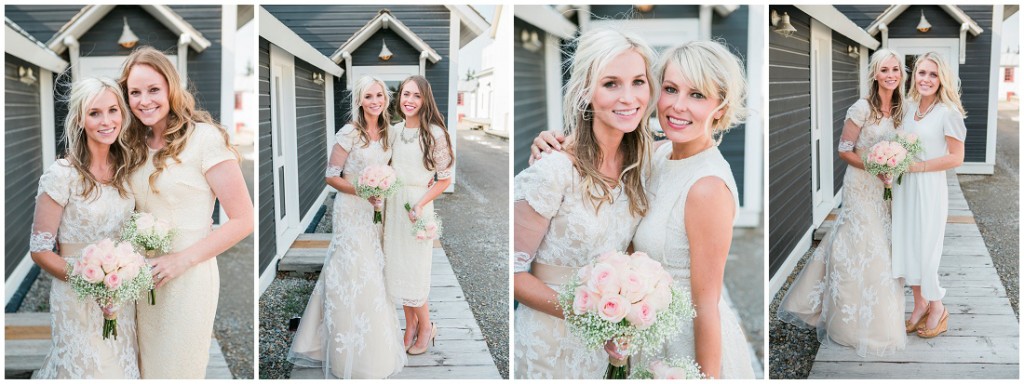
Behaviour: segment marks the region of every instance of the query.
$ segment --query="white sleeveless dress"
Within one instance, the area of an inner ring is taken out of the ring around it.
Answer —
[[[672,276],[676,284],[688,291],[692,291],[690,287],[690,248],[685,226],[685,207],[689,189],[699,180],[706,177],[716,177],[725,182],[731,192],[737,211],[739,206],[736,185],[729,165],[716,146],[711,147],[686,159],[670,160],[672,145],[664,144],[656,151],[653,158],[653,168],[648,190],[651,205],[646,216],[641,220],[633,240],[635,251],[645,252],[653,259],[659,261]],[[719,302],[721,329],[722,364],[719,379],[753,379],[754,375],[747,343],[736,314],[723,298]],[[681,325],[681,332],[666,343],[660,350],[650,354],[644,358],[696,358],[693,323],[688,321]]]
[[[547,233],[538,248],[531,268],[531,260],[516,260],[515,273],[529,271],[537,275],[537,263],[544,264],[548,270],[559,269],[571,273],[591,262],[594,258],[607,251],[625,251],[640,219],[630,214],[627,195],[619,189],[614,190],[615,198],[612,204],[603,204],[597,213],[592,204],[582,199],[581,179],[568,156],[560,151],[545,156],[514,178],[514,201],[525,201],[539,214],[550,221]],[[569,333],[564,320],[549,315],[521,304],[515,311],[514,369],[516,379],[602,379],[608,363],[608,354],[602,349],[589,349],[584,347],[575,336]],[[555,291],[560,289],[559,279],[547,279],[537,276]]]
[[[51,316],[51,346],[41,368],[33,374],[33,379],[136,379],[140,377],[137,353],[135,302],[123,304],[117,320],[118,338],[102,339],[102,312],[93,299],[80,300],[67,282],[54,278],[49,301]],[[53,163],[39,180],[38,195],[46,194],[64,208],[57,235],[62,256],[68,261],[74,261],[83,247],[106,238],[118,240],[121,227],[136,204],[132,195],[122,198],[113,186],[99,184],[90,196],[82,196],[84,189],[81,183],[81,175],[64,158]]]
[[[333,207],[333,234],[325,263],[305,310],[287,359],[298,366],[323,367],[325,378],[356,379],[376,379],[385,378],[401,371],[407,362],[394,305],[386,292],[383,274],[384,258],[381,246],[381,227],[373,222],[373,207],[367,200],[351,194],[338,192]],[[348,153],[343,171],[328,166],[328,176],[337,176],[340,171],[343,177],[354,184],[365,168],[374,165],[386,164],[392,155],[390,150],[384,151],[380,141],[370,142],[365,148],[354,126],[346,125],[336,135],[336,144]]]

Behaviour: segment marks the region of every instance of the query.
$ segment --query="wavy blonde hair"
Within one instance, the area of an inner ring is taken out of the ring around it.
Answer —
[[[181,85],[180,75],[167,57],[161,52],[150,46],[136,48],[128,57],[123,67],[119,83],[126,96],[128,95],[127,80],[133,68],[140,65],[148,66],[162,75],[167,83],[168,103],[167,128],[163,135],[165,146],[157,151],[152,160],[156,170],[149,176],[149,184],[155,193],[160,193],[154,183],[167,166],[167,160],[172,159],[180,164],[179,156],[187,144],[188,139],[198,123],[205,123],[217,128],[221,134],[228,149],[240,160],[239,154],[230,144],[228,132],[213,119],[209,112],[199,108],[192,93]],[[137,119],[132,119],[132,123],[125,134],[125,140],[132,152],[130,164],[132,172],[142,165],[148,156],[146,140],[151,131]]]
[[[596,29],[579,36],[575,41],[576,47],[569,69],[570,78],[564,89],[564,101],[563,105],[565,134],[571,139],[567,149],[573,154],[572,163],[582,180],[582,188],[588,201],[599,211],[602,205],[614,201],[611,185],[621,183],[630,203],[630,213],[635,216],[644,216],[648,208],[648,200],[643,188],[643,178],[650,166],[649,152],[652,142],[648,118],[655,105],[655,87],[652,80],[651,65],[656,55],[649,45],[636,35],[611,29]],[[591,103],[601,74],[610,62],[621,54],[631,50],[638,53],[644,59],[646,75],[650,90],[650,101],[642,114],[643,118],[636,130],[625,134],[619,146],[624,156],[623,168],[617,180],[601,174],[599,167],[603,159],[593,128],[593,111]]]
[[[929,52],[919,56],[915,62],[912,76],[916,76],[918,66],[925,60],[931,61],[936,64],[938,71],[939,87],[936,92],[937,100],[944,103],[958,111],[966,118],[967,114],[961,102],[961,83],[959,78],[953,75],[951,68],[941,56],[935,52]],[[909,89],[909,98],[920,103],[921,96],[915,85]]]
[[[68,150],[65,157],[73,168],[81,175],[84,188],[83,196],[88,197],[94,192],[100,183],[90,171],[91,161],[91,155],[87,143],[87,139],[84,127],[87,108],[105,91],[111,91],[116,98],[122,119],[118,134],[117,140],[111,145],[109,154],[112,160],[113,171],[110,183],[118,192],[121,197],[128,197],[128,179],[130,172],[126,159],[128,155],[128,146],[125,142],[125,133],[132,120],[124,95],[119,85],[111,78],[87,77],[73,83],[68,100],[68,113],[65,119],[65,130],[64,135]]]
[[[876,123],[881,121],[884,117],[881,105],[881,99],[879,93],[879,89],[880,85],[875,77],[884,62],[890,58],[896,58],[900,63],[900,55],[893,50],[883,48],[871,55],[866,79],[865,79],[868,90],[868,94],[867,99],[870,109],[868,121]],[[901,62],[901,77],[898,83],[898,89],[893,92],[889,113],[894,127],[897,128],[901,126],[903,117],[904,87],[904,83],[906,71]]]
[[[715,145],[720,144],[723,136],[729,129],[743,122],[749,114],[745,104],[746,96],[746,80],[742,61],[723,44],[715,41],[693,41],[672,48],[663,54],[655,70],[660,82],[665,78],[665,72],[670,64],[675,64],[681,72],[683,77],[698,91],[706,95],[714,95],[722,102],[711,111],[712,116],[720,110],[724,111],[721,118],[708,120],[704,128],[707,134],[715,139]]]
[[[391,98],[390,92],[383,80],[373,76],[363,76],[355,81],[352,91],[350,109],[351,123],[356,129],[363,143],[364,148],[369,146],[370,140],[367,130],[367,123],[361,104],[362,95],[375,83],[381,87],[384,97],[384,101],[381,109],[381,113],[376,121],[381,133],[381,143],[385,151],[389,149],[390,145],[387,139],[390,125],[390,116],[389,109]]]
[[[430,84],[425,77],[418,75],[413,75],[402,81],[398,89],[400,95],[407,83],[412,82],[416,84],[420,91],[422,100],[422,105],[417,113],[420,123],[419,135],[424,167],[428,170],[435,171],[436,167],[432,154],[433,149],[435,145],[431,127],[434,126],[440,127],[446,142],[450,158],[454,161],[454,155],[452,151],[450,136],[447,130],[446,125],[434,98]],[[396,103],[396,109],[401,109],[400,103]]]

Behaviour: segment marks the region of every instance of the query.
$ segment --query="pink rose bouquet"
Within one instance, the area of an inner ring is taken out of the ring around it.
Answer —
[[[140,212],[135,212],[124,225],[122,229],[121,240],[130,243],[148,258],[154,257],[170,251],[175,231],[167,221],[157,218],[150,213]],[[149,292],[149,301],[151,305],[155,305],[156,301],[155,291],[151,289]]]
[[[867,153],[863,155],[865,170],[872,175],[886,175],[890,181],[886,183],[883,198],[887,200],[892,200],[892,190],[891,177],[899,177],[899,183],[902,179],[902,174],[908,170],[915,157],[922,149],[915,134],[905,134],[901,132],[893,141],[881,141],[872,146]]]
[[[419,241],[431,241],[440,238],[442,231],[442,221],[437,217],[435,212],[431,219],[417,219],[411,230],[411,234]],[[407,202],[404,206],[407,212],[412,210],[411,205]]]
[[[117,339],[117,316],[121,306],[125,303],[137,299],[142,291],[154,287],[149,267],[142,256],[134,250],[131,244],[124,242],[116,243],[108,238],[84,248],[80,257],[74,263],[69,263],[68,282],[81,300],[91,296],[100,306],[104,315],[103,338],[106,339],[112,335]]]
[[[401,182],[397,178],[396,174],[393,168],[387,165],[373,165],[365,168],[356,183],[355,187],[357,196],[366,199],[373,197],[380,199],[392,196],[401,186]],[[381,206],[379,201],[374,207],[374,216],[373,223],[379,223],[382,221]]]
[[[674,286],[672,277],[658,262],[641,252],[630,254],[612,251],[603,254],[594,262],[580,269],[575,277],[560,290],[558,297],[570,332],[582,340],[583,344],[591,348],[602,348],[608,340],[614,340],[618,348],[628,355],[659,347],[670,337],[679,332],[681,322],[692,320],[696,316],[688,293]],[[610,359],[606,378],[623,379],[628,376],[628,358],[624,360]]]
[[[704,379],[708,378],[700,371],[700,366],[691,358],[675,358],[663,360],[656,360],[651,362],[646,369],[642,368],[638,369],[631,373],[630,379],[680,380],[697,379]]]

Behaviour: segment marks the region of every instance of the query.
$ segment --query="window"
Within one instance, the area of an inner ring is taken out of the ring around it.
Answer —
[[[1004,73],[1004,81],[1007,82],[1014,82],[1014,69],[1016,68],[1010,67],[1006,67]]]
[[[458,92],[457,101],[457,105],[461,106],[465,105],[464,102],[464,92]]]

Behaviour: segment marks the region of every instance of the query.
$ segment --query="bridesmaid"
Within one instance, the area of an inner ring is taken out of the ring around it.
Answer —
[[[55,278],[50,293],[51,331],[51,347],[40,369],[33,374],[34,379],[138,379],[135,303],[126,303],[120,309],[118,319],[118,337],[103,340],[101,330],[103,312],[93,300],[80,300],[67,282],[68,264],[74,261],[85,246],[106,238],[117,239],[123,222],[130,216],[135,202],[128,186],[129,172],[126,165],[127,149],[123,140],[123,127],[131,121],[120,87],[110,78],[85,78],[73,84],[65,123],[68,148],[67,156],[54,162],[40,178],[30,245],[32,260]],[[59,254],[53,251],[56,244]]]
[[[288,354],[288,360],[297,365],[322,368],[325,378],[358,379],[382,379],[401,371],[406,361],[405,351],[400,341],[398,321],[392,300],[387,296],[383,275],[384,258],[381,248],[381,230],[372,220],[376,199],[365,200],[356,195],[354,183],[367,166],[386,164],[391,156],[391,148],[387,141],[389,122],[388,108],[390,97],[385,83],[376,77],[361,77],[356,81],[351,97],[351,121],[336,134],[326,173],[326,182],[339,191],[333,207],[333,234],[324,267],[308,303]]]
[[[894,187],[892,205],[892,229],[893,273],[895,277],[903,277],[912,288],[914,299],[914,308],[907,322],[909,333],[915,328],[920,337],[929,338],[937,336],[948,329],[948,313],[941,302],[946,290],[939,285],[938,275],[948,210],[948,191],[946,183],[946,171],[960,166],[964,158],[964,143],[966,132],[964,121],[966,113],[961,103],[959,79],[954,76],[943,58],[936,53],[931,52],[917,58],[913,75],[913,85],[909,92],[908,108],[902,129],[905,133],[918,135],[924,151],[903,178],[903,183]]]
[[[178,73],[167,57],[151,46],[134,50],[125,62],[119,83],[126,93],[129,106],[135,117],[124,136],[138,163],[130,181],[136,196],[136,209],[170,222],[176,232],[171,253],[150,259],[156,287],[156,305],[140,304],[137,312],[141,378],[178,378],[201,379],[205,377],[219,293],[219,278],[216,257],[250,234],[253,229],[253,206],[238,163],[239,157],[229,143],[226,131],[213,120],[209,113],[197,107],[194,96],[183,87]],[[217,199],[231,219],[213,231],[211,217]]]
[[[388,199],[385,209],[384,245],[385,265],[385,277],[388,293],[398,302],[402,303],[406,322],[404,345],[410,355],[424,354],[437,335],[437,328],[429,319],[428,300],[433,241],[418,241],[411,233],[414,222],[423,219],[430,220],[434,217],[433,202],[451,183],[454,158],[444,120],[433,97],[430,84],[424,77],[415,75],[401,82],[398,107],[405,120],[394,125],[389,139],[393,144],[392,165],[404,186],[393,196]],[[409,204],[412,210],[406,211],[405,204]]]

